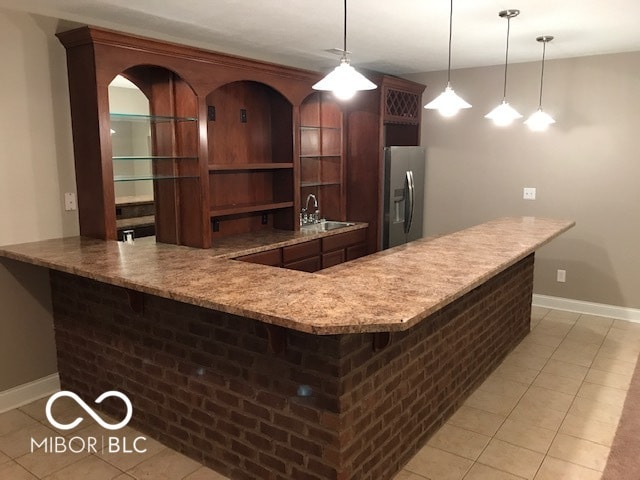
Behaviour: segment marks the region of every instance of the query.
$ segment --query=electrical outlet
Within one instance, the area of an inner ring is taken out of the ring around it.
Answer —
[[[566,282],[566,270],[558,269],[557,272],[557,282],[564,283]]]
[[[523,190],[523,199],[528,200],[535,200],[536,198],[536,188],[534,187],[525,187]]]
[[[75,193],[71,192],[68,192],[64,194],[64,205],[65,211],[73,211],[77,210],[77,206],[76,197]]]
[[[261,219],[261,224],[263,225],[267,225],[268,223],[268,214],[264,213],[263,212]]]

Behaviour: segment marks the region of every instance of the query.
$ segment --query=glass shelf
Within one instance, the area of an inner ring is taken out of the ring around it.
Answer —
[[[291,169],[293,168],[293,163],[270,163],[259,163],[239,164],[241,165],[233,164],[219,164],[209,165],[208,169],[212,172],[221,171],[238,171],[261,170]]]
[[[341,130],[341,127],[336,127],[316,126],[300,126],[300,130],[334,130],[338,131]]]
[[[156,115],[143,115],[137,114],[115,113],[110,113],[111,120],[125,120],[130,122],[151,123],[164,123],[176,121],[177,122],[197,122],[197,117],[180,117]]]
[[[119,175],[114,177],[114,182],[128,182],[139,181],[162,180],[189,179],[196,179],[200,177],[194,176],[162,175],[143,175],[131,176]]]

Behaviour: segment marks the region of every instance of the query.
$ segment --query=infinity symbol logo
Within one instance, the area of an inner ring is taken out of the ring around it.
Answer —
[[[51,409],[54,402],[61,397],[70,397],[98,423],[102,427],[109,430],[117,430],[127,425],[131,418],[133,409],[131,402],[127,396],[120,392],[114,391],[108,391],[100,395],[94,402],[99,405],[105,399],[111,397],[116,397],[121,399],[125,404],[127,408],[127,413],[124,419],[120,422],[116,424],[108,424],[75,393],[68,391],[60,391],[50,397],[46,405],[46,415],[48,420],[52,425],[61,430],[69,430],[75,427],[83,421],[83,417],[79,417],[69,424],[61,424],[54,419],[51,413]]]

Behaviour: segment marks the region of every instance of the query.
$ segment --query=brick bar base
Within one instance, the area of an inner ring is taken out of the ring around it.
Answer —
[[[77,392],[89,405],[106,390],[118,390],[130,396],[135,411],[130,425],[233,479],[390,480],[529,331],[533,277],[533,254],[407,331],[391,333],[388,345],[384,334],[352,334],[319,336],[281,329],[286,335],[286,350],[272,354],[267,327],[257,321],[147,295],[131,295],[124,289],[52,270],[51,276],[61,388]],[[104,404],[105,411],[122,419],[121,403]]]

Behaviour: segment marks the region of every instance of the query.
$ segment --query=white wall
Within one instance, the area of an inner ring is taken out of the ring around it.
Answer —
[[[3,63],[0,102],[2,113],[0,120],[0,245],[11,244],[79,234],[77,212],[63,212],[63,192],[75,192],[75,185],[65,51],[55,36],[56,21],[0,9],[0,57]],[[2,259],[0,263],[0,378],[0,391],[49,375],[57,370],[55,355],[48,274],[47,270]]]

